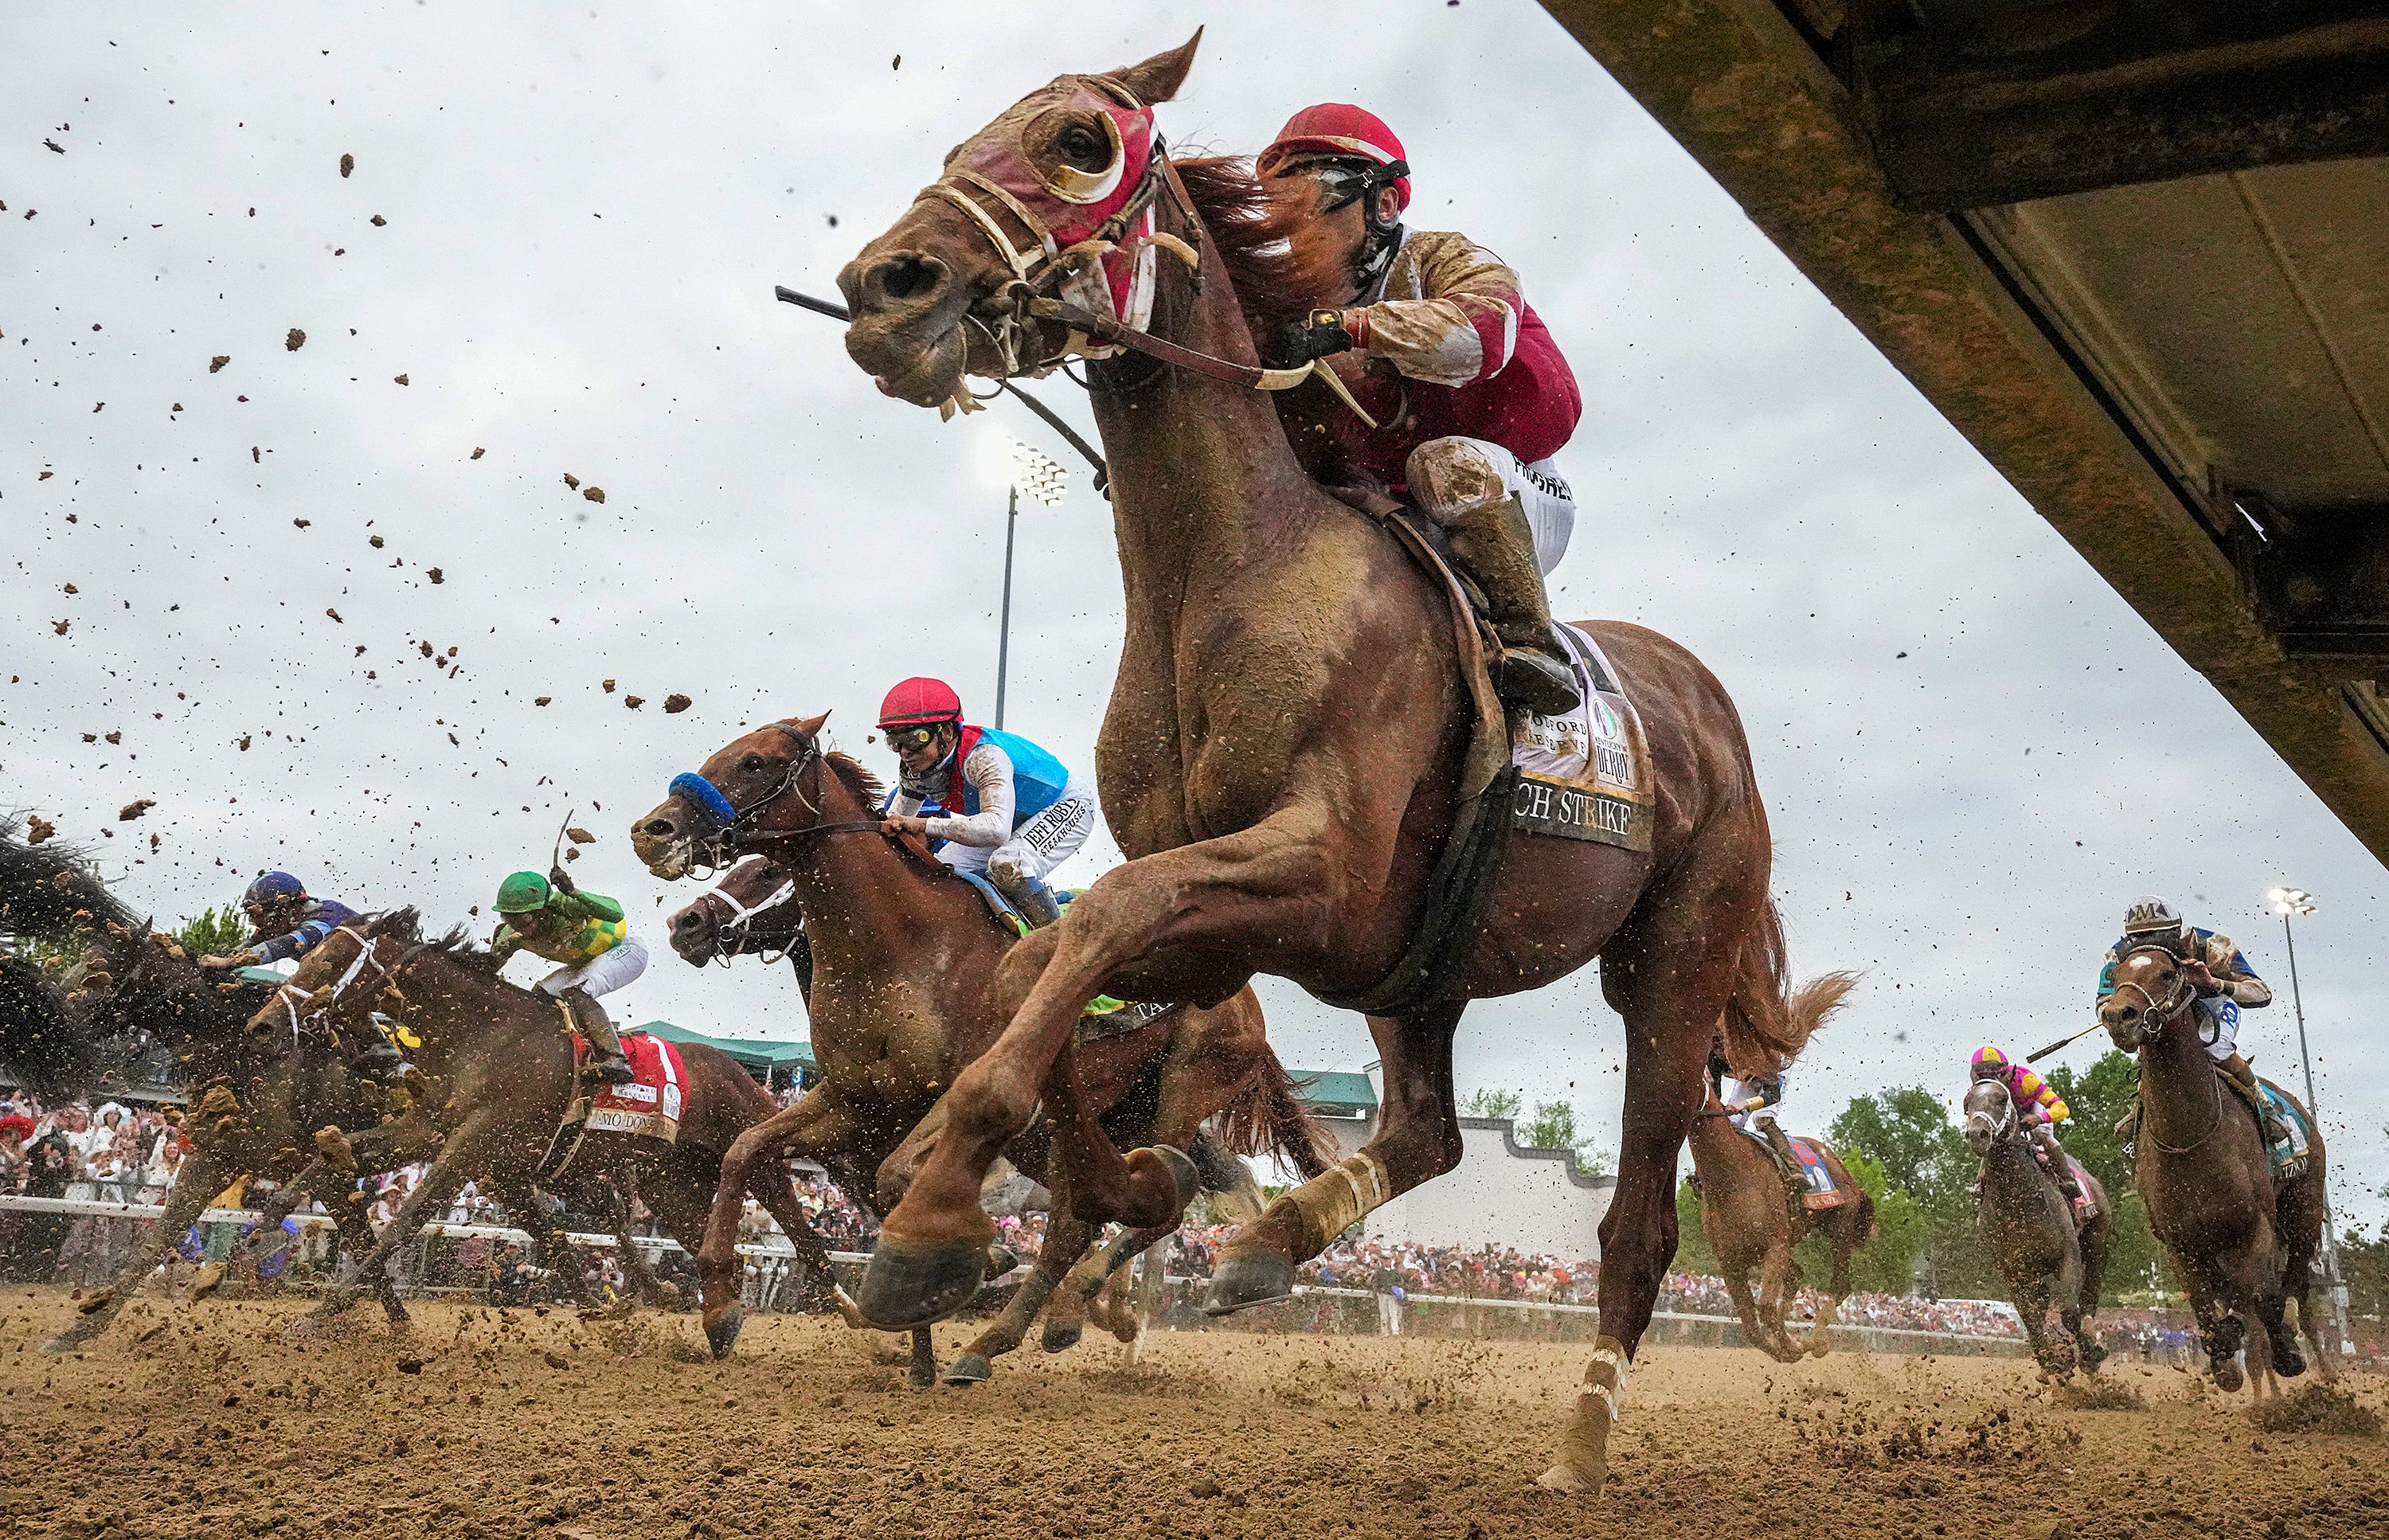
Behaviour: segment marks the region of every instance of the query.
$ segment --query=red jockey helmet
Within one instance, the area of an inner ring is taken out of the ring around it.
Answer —
[[[1342,156],[1366,159],[1381,166],[1407,160],[1401,142],[1383,121],[1359,106],[1328,102],[1306,108],[1288,120],[1274,141],[1257,157],[1256,169],[1265,176],[1288,159],[1307,155]],[[1406,209],[1411,197],[1410,180],[1406,174],[1391,184],[1397,191],[1400,207]]]
[[[877,725],[884,727],[952,721],[960,723],[963,706],[955,691],[940,680],[916,676],[901,681],[888,692],[882,705]]]

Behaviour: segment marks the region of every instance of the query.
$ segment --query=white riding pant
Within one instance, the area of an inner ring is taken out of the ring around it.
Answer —
[[[2194,1015],[2201,1042],[2212,1060],[2219,1063],[2229,1060],[2237,1052],[2236,1038],[2242,1012],[2238,1004],[2222,996],[2195,1001]]]
[[[1570,544],[1577,511],[1570,487],[1552,459],[1527,464],[1497,443],[1453,435],[1424,443],[1412,451],[1404,467],[1408,484],[1422,509],[1440,523],[1447,522],[1445,513],[1507,494],[1517,496],[1530,530],[1538,566],[1546,577],[1559,564]]]
[[[1001,889],[1015,886],[1024,878],[1042,879],[1082,846],[1094,828],[1097,805],[1093,792],[1073,775],[1060,797],[1043,810],[1016,826],[1010,838],[997,847],[974,846],[949,840],[938,852],[939,859],[957,871],[984,874]]]
[[[649,957],[641,940],[633,934],[596,957],[556,970],[533,986],[538,991],[554,997],[573,986],[582,989],[594,999],[623,987],[644,974]]]
[[[1775,1103],[1757,1109],[1732,1114],[1729,1120],[1738,1130],[1764,1140],[1765,1131],[1757,1126],[1761,1122],[1777,1122],[1782,1104],[1780,1101]],[[1728,1079],[1725,1100],[1730,1103],[1748,1101],[1762,1094],[1758,1085]]]

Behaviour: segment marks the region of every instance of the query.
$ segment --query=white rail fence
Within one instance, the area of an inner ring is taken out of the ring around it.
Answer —
[[[1511,1335],[1531,1319],[1558,1330],[1539,1334],[1591,1338],[1597,1327],[1599,1306],[1552,1302],[1412,1293],[1389,1316],[1374,1291],[1298,1283],[1293,1299],[1232,1317],[1244,1330],[1301,1330],[1339,1303],[1348,1311],[1369,1302],[1376,1330],[1399,1323],[1397,1330],[1427,1334],[1475,1333],[1489,1326]],[[2023,1355],[2027,1348],[2019,1337],[1878,1326],[1846,1320],[1833,1327],[1836,1343],[1898,1354]],[[151,1222],[164,1216],[163,1204],[0,1194],[0,1211]],[[796,1279],[797,1252],[783,1237],[736,1247],[757,1270],[747,1290],[749,1304],[766,1309]],[[1741,1345],[1741,1323],[1732,1317],[1662,1310],[1652,1313],[1653,1340],[1692,1345]],[[517,1227],[436,1221],[423,1225],[418,1257],[427,1257],[434,1241],[481,1238],[528,1244],[531,1236]],[[195,1222],[201,1227],[243,1227],[262,1217],[254,1210],[209,1208]],[[668,1236],[631,1236],[631,1243],[651,1255],[684,1250]],[[567,1242],[581,1248],[610,1248],[618,1242],[614,1234],[566,1232]],[[860,1267],[871,1260],[867,1252],[830,1251],[832,1264]],[[329,1215],[308,1214],[290,1216],[302,1228],[333,1228]],[[1208,1279],[1167,1272],[1163,1282],[1180,1291]],[[991,1282],[1015,1282],[1029,1270],[1023,1264]]]

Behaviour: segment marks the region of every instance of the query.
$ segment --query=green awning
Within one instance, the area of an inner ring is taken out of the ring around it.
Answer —
[[[1315,1111],[1328,1115],[1361,1116],[1376,1111],[1379,1100],[1369,1075],[1364,1073],[1296,1070],[1290,1072],[1301,1098]]]
[[[810,1042],[721,1038],[684,1028],[661,1020],[642,1024],[636,1029],[679,1044],[698,1044],[716,1049],[751,1071],[769,1070],[795,1073],[809,1072],[815,1066]]]

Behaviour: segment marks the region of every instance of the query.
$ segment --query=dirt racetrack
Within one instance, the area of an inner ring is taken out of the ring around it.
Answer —
[[[0,1512],[8,1534],[33,1535],[766,1535],[1679,1536],[2334,1536],[2389,1534],[2389,1445],[2375,1434],[2263,1432],[2176,1370],[2127,1366],[2109,1377],[2145,1405],[2093,1411],[2051,1399],[2020,1361],[1844,1355],[1786,1368],[1746,1350],[1654,1347],[1632,1380],[1607,1499],[1597,1504],[1536,1490],[1582,1349],[1444,1340],[1161,1334],[1133,1368],[1107,1337],[1051,1359],[1031,1349],[999,1363],[997,1382],[975,1391],[909,1392],[888,1339],[804,1317],[753,1319],[732,1361],[701,1362],[689,1316],[583,1324],[569,1313],[425,1305],[403,1343],[364,1310],[330,1342],[295,1348],[275,1335],[296,1304],[140,1300],[91,1352],[54,1360],[36,1349],[73,1307],[57,1290],[0,1293]],[[2359,1407],[2380,1409],[2389,1385],[2364,1375],[2346,1381]]]

